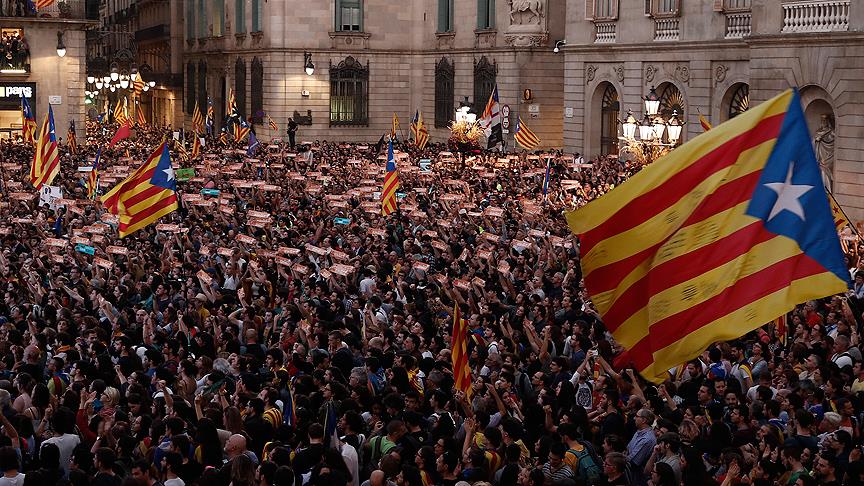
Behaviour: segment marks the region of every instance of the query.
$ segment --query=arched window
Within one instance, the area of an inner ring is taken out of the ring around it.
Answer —
[[[251,103],[252,119],[254,123],[262,123],[264,111],[263,102],[263,82],[264,70],[262,61],[258,57],[254,57],[252,62],[251,73]]]
[[[443,58],[436,64],[435,73],[435,127],[442,128],[446,128],[454,116],[454,68],[447,58]]]
[[[602,96],[601,107],[601,155],[618,154],[618,143],[617,136],[618,130],[617,125],[619,116],[620,106],[619,99],[617,91],[611,83],[607,83]]]
[[[246,107],[246,67],[245,62],[242,58],[238,58],[235,63],[235,71],[234,75],[235,87],[234,86],[236,104],[239,115],[245,117],[247,116]]]
[[[368,63],[365,67],[349,55],[345,60],[334,66],[330,66],[330,126],[343,125],[359,125],[368,126],[368,92],[369,70]]]
[[[194,62],[188,62],[186,70],[186,98],[185,109],[186,113],[193,114],[196,99],[195,82],[196,71]]]
[[[749,93],[749,84],[741,83],[734,87],[734,90],[729,101],[728,114],[728,119],[731,119],[748,110],[750,106]]]
[[[493,63],[490,64],[487,58],[484,55],[474,66],[474,112],[479,115],[483,112],[495,86],[496,82],[497,65]]]
[[[206,86],[207,70],[207,66],[204,61],[200,61],[198,65],[198,85],[197,83],[198,97],[199,109],[205,110],[207,105],[207,93]]]
[[[666,82],[660,85],[660,86],[657,90],[660,101],[660,114],[667,118],[672,116],[673,112],[677,112],[679,119],[685,114],[685,102],[682,94],[678,88],[674,84]]]

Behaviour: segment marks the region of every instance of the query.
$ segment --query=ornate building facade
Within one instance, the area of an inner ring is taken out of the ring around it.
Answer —
[[[864,3],[848,0],[657,0],[631,1],[607,0],[571,0],[567,2],[564,104],[564,148],[590,156],[618,152],[619,121],[631,109],[638,119],[644,111],[642,99],[654,88],[661,99],[661,110],[677,110],[686,120],[682,137],[684,141],[701,133],[699,113],[716,125],[792,86],[799,87],[805,112],[823,169],[838,200],[856,221],[864,217],[864,130],[864,80]]]
[[[419,109],[433,140],[446,140],[456,108],[467,101],[478,115],[482,112],[493,87],[498,84],[500,103],[509,109],[507,144],[512,147],[512,133],[518,115],[540,136],[545,147],[561,147],[563,130],[564,58],[551,52],[556,40],[564,38],[564,1],[536,0],[415,0],[407,2],[380,0],[187,0],[184,11],[185,77],[184,110],[188,127],[196,100],[204,111],[208,97],[212,98],[219,126],[230,90],[234,90],[239,111],[259,123],[258,136],[265,139],[283,135],[289,116],[300,122],[299,139],[331,139],[375,141],[390,128],[395,112],[407,138],[410,120]],[[270,130],[264,113],[280,126],[279,134]],[[306,74],[307,61],[315,66],[312,75]]]

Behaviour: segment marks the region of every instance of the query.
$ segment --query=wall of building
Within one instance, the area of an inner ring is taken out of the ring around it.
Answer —
[[[263,33],[248,33],[252,14],[247,11],[247,34],[234,34],[235,1],[225,2],[226,35],[220,38],[186,40],[186,62],[205,59],[208,64],[208,94],[219,99],[220,79],[224,76],[229,88],[234,85],[234,64],[238,56],[247,62],[247,89],[251,89],[251,62],[256,55],[264,62],[264,110],[284,129],[294,110],[303,115],[312,110],[313,125],[300,127],[299,138],[376,141],[391,126],[393,113],[397,113],[406,136],[411,118],[417,109],[421,110],[433,141],[445,141],[449,135],[448,129],[434,129],[435,85],[435,63],[446,56],[455,67],[454,111],[466,95],[473,104],[473,69],[483,56],[496,65],[500,102],[511,107],[511,132],[520,113],[545,146],[558,147],[562,145],[563,56],[551,53],[554,41],[564,37],[564,3],[543,1],[543,18],[534,25],[511,25],[509,3],[499,0],[495,4],[495,30],[477,32],[477,2],[455,2],[453,34],[436,35],[438,16],[436,0],[395,3],[385,0],[364,1],[363,33],[335,33],[335,1],[272,0],[264,3]],[[329,121],[329,67],[341,63],[347,56],[352,56],[364,65],[369,64],[369,125],[361,127],[331,127]],[[540,114],[534,119],[527,112],[527,103],[522,103],[522,93],[527,87],[532,90]],[[313,77],[304,73],[303,54],[306,50],[311,53],[316,68]],[[258,131],[266,140],[272,133],[267,129]],[[247,93],[247,112],[251,106],[251,93]],[[191,123],[191,114],[186,114],[186,124]],[[512,132],[507,138],[512,147]]]

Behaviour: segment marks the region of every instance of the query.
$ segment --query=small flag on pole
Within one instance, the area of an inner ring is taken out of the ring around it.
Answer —
[[[703,132],[707,132],[707,131],[711,130],[712,126],[705,116],[700,113],[699,114],[699,120],[700,124],[703,129]]]
[[[514,133],[514,137],[517,143],[527,150],[535,150],[540,144],[540,138],[523,123],[521,116],[517,118],[517,122]]]
[[[393,148],[393,141],[390,139],[389,144],[385,178],[382,190],[382,215],[386,216],[397,210],[397,199],[396,192],[399,187],[399,182],[398,171],[396,165]]]

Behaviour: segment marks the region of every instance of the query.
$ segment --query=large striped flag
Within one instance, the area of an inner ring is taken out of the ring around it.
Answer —
[[[77,154],[77,137],[75,123],[75,119],[71,120],[67,135],[67,143],[69,151],[73,154]]]
[[[399,182],[398,171],[396,165],[393,148],[392,138],[389,142],[388,155],[386,170],[382,191],[382,215],[388,215],[397,210],[397,199],[396,192],[399,187]]]
[[[25,142],[35,143],[36,137],[37,126],[33,112],[26,98],[22,95],[21,99],[22,109],[22,135]]]
[[[97,192],[98,184],[99,168],[99,164],[101,156],[101,146],[97,150],[97,154],[93,165],[90,172],[88,174],[86,181],[86,186],[88,193],[88,198],[94,200]]]
[[[46,8],[50,6],[54,3],[54,0],[35,0],[35,8],[38,9],[42,9]]]
[[[234,135],[234,139],[235,143],[240,143],[244,139],[250,134],[251,128],[248,123],[244,119],[240,118],[239,122],[235,122],[233,125]]]
[[[204,118],[199,108],[198,102],[196,101],[194,108],[192,120],[192,126],[193,130],[196,134],[203,133],[204,129]]]
[[[497,83],[492,92],[479,122],[484,131],[484,133],[487,138],[487,148],[490,149],[503,142],[503,132],[498,93]]]
[[[50,185],[58,173],[60,164],[58,144],[56,139],[55,124],[53,114],[53,109],[49,104],[49,111],[44,120],[38,138],[33,162],[31,166],[30,177],[30,181],[37,190],[41,189],[43,185]]]
[[[140,73],[141,72],[136,72],[133,78],[132,86],[133,90],[133,97],[139,98],[143,92],[143,87],[144,89],[145,83]]]
[[[790,310],[799,303],[843,292],[848,288],[848,274],[797,91],[790,90],[697,137],[648,166],[611,193],[566,216],[572,231],[580,236],[581,262],[587,289],[607,328],[625,349],[616,364],[632,366],[649,379],[662,381],[670,368],[699,355],[710,343],[737,338]]]
[[[535,149],[540,145],[541,141],[539,137],[525,125],[520,116],[517,118],[517,122],[514,133],[514,137],[517,143],[525,149],[530,151]]]
[[[421,150],[425,149],[429,139],[429,134],[428,130],[423,122],[422,115],[417,109],[414,119],[412,120],[410,128],[417,148]]]
[[[279,128],[279,127],[273,119],[268,115],[267,116],[268,120],[271,130],[278,132]]]
[[[470,402],[472,391],[472,385],[471,372],[469,364],[469,355],[467,346],[468,334],[467,326],[465,322],[461,317],[461,313],[458,302],[454,306],[452,331],[451,338],[451,357],[453,368],[453,373],[456,390],[463,392]]]
[[[167,141],[164,142],[152,153],[148,160],[126,179],[121,182],[100,198],[104,207],[111,213],[119,216],[119,231],[121,239],[139,230],[177,209],[176,182],[169,152]]]
[[[114,119],[119,125],[123,125],[128,119],[127,109],[126,104],[126,100],[125,96],[122,100],[118,98],[117,103],[114,110]]]

